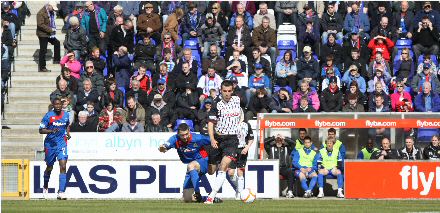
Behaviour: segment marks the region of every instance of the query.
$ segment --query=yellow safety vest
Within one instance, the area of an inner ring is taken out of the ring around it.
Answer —
[[[304,146],[299,139],[296,140],[295,149],[298,150],[303,149]]]
[[[363,158],[364,160],[368,160],[371,159],[372,153],[375,153],[373,152],[380,150],[376,148],[373,148],[372,152],[371,153],[369,152],[368,151],[366,148],[364,148],[360,151],[363,153]]]
[[[308,167],[309,168],[313,166],[313,161],[316,154],[316,153],[313,149],[308,155],[306,152],[303,148],[299,150],[298,151],[300,156],[299,160],[299,164],[302,166]]]
[[[327,151],[326,148],[322,148],[320,151],[320,153],[322,157],[322,163],[323,167],[329,170],[336,167],[338,162],[339,149],[336,149],[334,146],[331,157],[329,156]]]

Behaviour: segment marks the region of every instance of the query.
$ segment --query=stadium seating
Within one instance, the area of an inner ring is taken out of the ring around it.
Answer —
[[[297,45],[294,40],[278,40],[277,45],[278,45],[279,55],[277,58],[276,62],[278,62],[282,59],[284,55],[287,50],[291,50],[292,52],[293,58],[296,58],[296,53]]]
[[[419,142],[430,142],[432,137],[432,136],[437,135],[440,133],[439,129],[433,128],[420,128],[418,129],[417,140]]]
[[[177,127],[181,124],[183,123],[187,124],[190,128],[190,131],[194,131],[194,122],[192,120],[188,119],[180,119],[176,120],[176,125],[175,123],[174,131],[177,131]]]
[[[438,68],[438,61],[436,56],[435,55],[431,55],[431,60]],[[418,64],[424,63],[423,62],[423,55],[420,55],[418,59]]]

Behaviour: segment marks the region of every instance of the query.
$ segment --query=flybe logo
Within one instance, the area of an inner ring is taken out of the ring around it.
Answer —
[[[52,125],[55,126],[64,126],[67,124],[64,122],[53,122]]]
[[[420,191],[420,195],[425,196],[429,195],[431,191],[433,184],[435,178],[435,187],[434,191],[439,190],[440,190],[440,166],[436,166],[435,172],[433,171],[429,172],[425,172],[419,171],[418,166],[412,166],[406,165],[404,166],[403,166],[400,173],[399,174],[401,177],[402,189],[404,190],[408,190],[410,185],[412,190],[419,190],[419,182],[421,183],[421,187],[422,191]],[[411,185],[410,182],[410,178],[411,180]]]

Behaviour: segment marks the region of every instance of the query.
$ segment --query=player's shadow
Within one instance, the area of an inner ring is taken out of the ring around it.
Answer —
[[[46,58],[45,56],[46,61],[54,59],[53,58],[53,51],[51,49],[47,49]],[[33,54],[33,61],[35,61],[38,65],[39,57],[39,49],[36,49],[34,53]]]

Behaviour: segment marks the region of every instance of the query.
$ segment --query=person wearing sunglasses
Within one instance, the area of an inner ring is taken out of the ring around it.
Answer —
[[[104,84],[104,80],[103,76],[99,73],[95,71],[94,67],[93,62],[89,61],[86,61],[84,69],[86,70],[81,75],[79,83],[79,87],[82,88],[82,82],[86,79],[90,79],[94,88],[97,90],[99,95],[101,96],[103,93],[105,89]]]
[[[405,90],[405,85],[403,81],[403,79],[399,79],[397,85],[397,91],[396,91],[390,96],[391,100],[391,103],[392,111],[402,112],[413,111],[412,103],[412,99],[411,94],[406,91]]]
[[[410,49],[405,47],[402,51],[400,56],[398,60],[394,62],[393,70],[393,75],[397,77],[398,78],[402,78],[404,82],[404,84],[409,85],[412,78],[415,72],[415,67],[414,62],[410,56]]]

